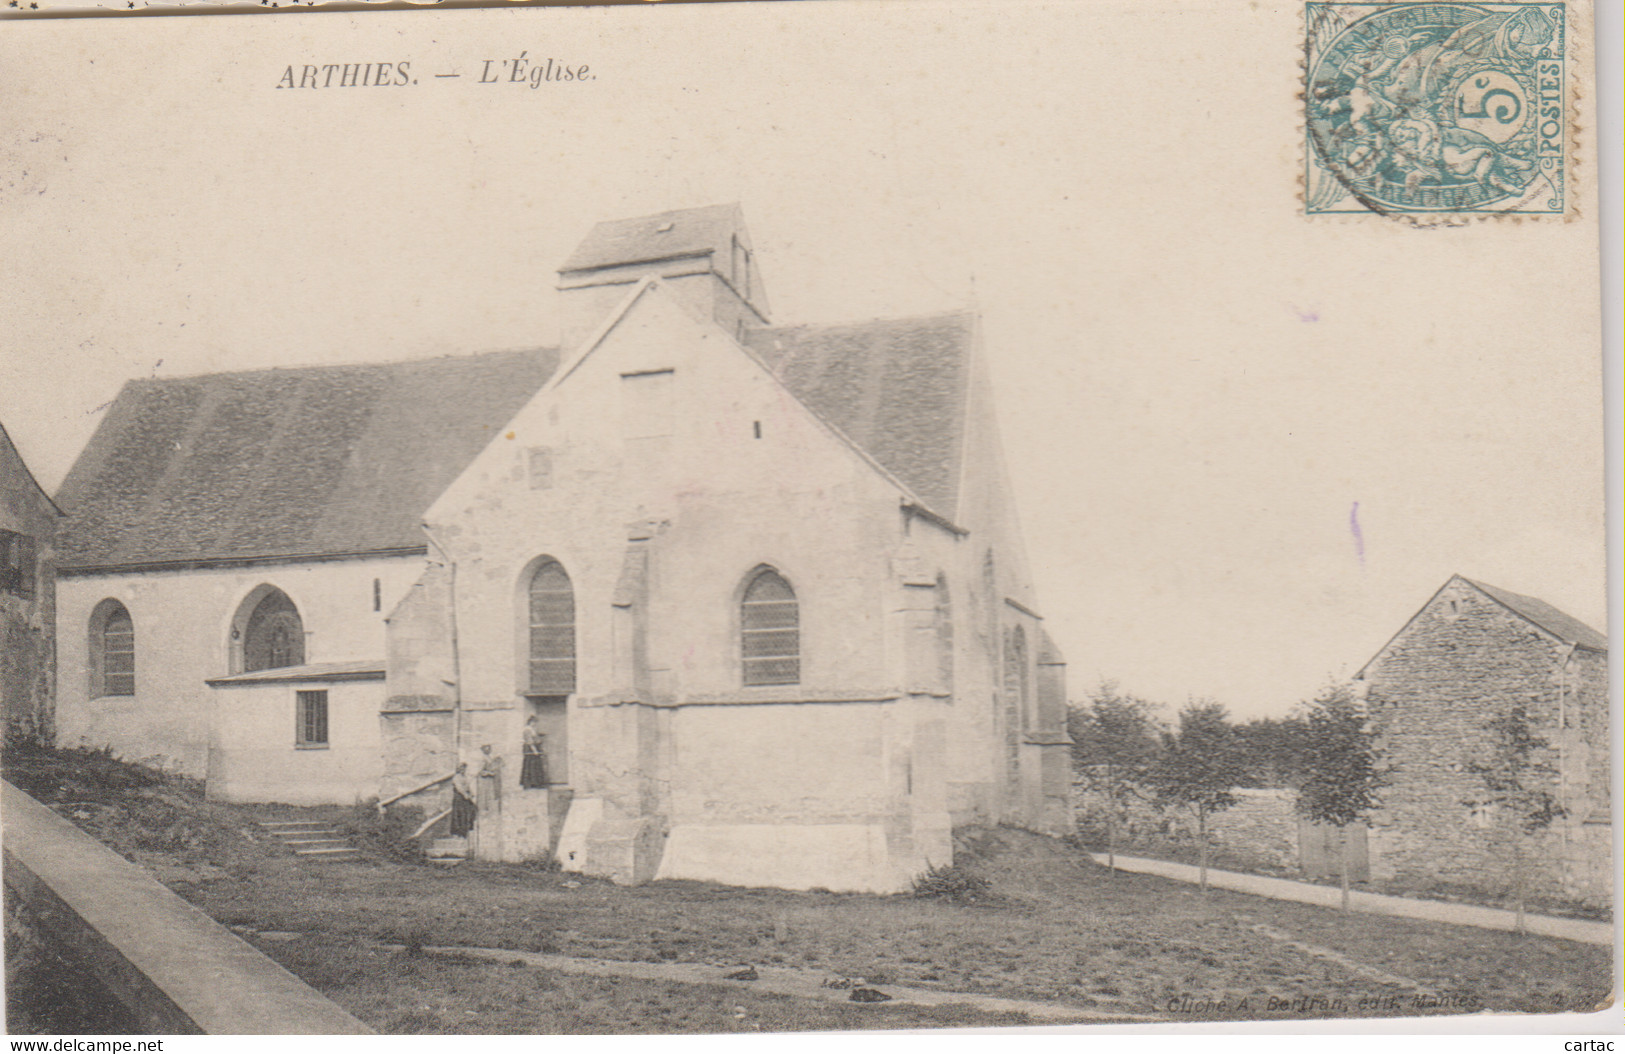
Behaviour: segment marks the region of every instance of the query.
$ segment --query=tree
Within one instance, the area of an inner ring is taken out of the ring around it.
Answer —
[[[1341,908],[1349,910],[1350,891],[1348,826],[1362,821],[1371,810],[1380,806],[1378,791],[1385,781],[1380,752],[1363,713],[1345,685],[1332,685],[1322,691],[1308,706],[1302,772],[1297,801],[1299,810],[1314,822],[1333,824],[1339,832]]]
[[[1192,701],[1179,713],[1177,731],[1164,734],[1164,747],[1148,778],[1159,805],[1190,808],[1197,820],[1200,888],[1207,889],[1208,846],[1207,827],[1210,814],[1230,807],[1237,801],[1230,791],[1246,778],[1246,765],[1224,707],[1214,701]]]
[[[1235,727],[1239,748],[1246,759],[1248,772],[1242,785],[1265,788],[1296,787],[1303,776],[1307,730],[1306,719],[1298,715],[1284,718],[1257,718]]]
[[[1505,712],[1484,723],[1491,739],[1489,759],[1469,762],[1465,768],[1480,778],[1488,793],[1482,798],[1462,802],[1470,808],[1493,808],[1510,818],[1516,908],[1516,931],[1524,934],[1527,893],[1524,842],[1546,828],[1566,813],[1555,796],[1546,789],[1556,778],[1556,769],[1544,758],[1548,742],[1534,731],[1534,721],[1525,702],[1514,701]]]
[[[1118,828],[1133,797],[1144,797],[1142,789],[1159,750],[1159,724],[1154,715],[1158,705],[1132,695],[1121,694],[1113,681],[1102,681],[1092,694],[1086,707],[1072,707],[1068,721],[1076,770],[1083,783],[1106,799],[1108,866],[1114,869]]]

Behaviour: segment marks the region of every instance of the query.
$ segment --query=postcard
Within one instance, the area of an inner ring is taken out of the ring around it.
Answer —
[[[1595,28],[1589,1],[856,0],[441,9],[99,7],[83,18],[13,0],[0,41],[0,462],[8,1027],[13,1033],[644,1034],[1060,1027],[1181,1035],[1195,1026],[1617,1031],[1619,731],[1609,675]]]

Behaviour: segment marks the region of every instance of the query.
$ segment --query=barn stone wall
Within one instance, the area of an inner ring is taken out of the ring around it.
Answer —
[[[22,546],[31,553],[0,561],[0,707],[10,736],[49,741],[53,733],[56,648],[55,639],[55,544],[58,513],[32,478],[4,432],[0,428],[0,530],[8,532],[9,544],[18,544],[17,535],[30,540]],[[13,572],[5,564],[18,562],[29,565]]]
[[[1383,794],[1384,807],[1372,816],[1371,855],[1373,878],[1420,885],[1433,883],[1466,886],[1504,895],[1514,887],[1514,854],[1523,855],[1532,893],[1605,902],[1612,884],[1599,867],[1611,862],[1587,847],[1594,837],[1580,829],[1606,805],[1608,754],[1605,656],[1571,648],[1458,577],[1445,586],[1365,671],[1366,703],[1392,774]],[[1543,785],[1561,800],[1568,816],[1536,837],[1516,835],[1505,808],[1480,804],[1489,794],[1471,764],[1490,760],[1495,740],[1488,723],[1521,701],[1536,733],[1550,744],[1536,758],[1554,769]]]
[[[1235,788],[1236,805],[1209,816],[1210,846],[1251,864],[1290,869],[1299,868],[1299,820],[1295,807],[1295,794],[1292,790]],[[1118,850],[1129,854],[1138,849],[1166,848],[1168,844],[1196,846],[1196,823],[1194,814],[1182,809],[1158,810],[1148,802],[1135,799],[1128,808],[1128,817],[1118,831]],[[1106,808],[1105,798],[1080,782],[1073,786],[1073,801],[1079,829],[1092,839],[1104,839]]]

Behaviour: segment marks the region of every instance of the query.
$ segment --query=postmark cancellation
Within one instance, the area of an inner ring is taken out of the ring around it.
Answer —
[[[1398,217],[1495,215],[1563,216],[1571,205],[1565,162],[1569,159],[1569,64],[1565,62],[1568,12],[1564,3],[1309,3],[1305,4],[1305,212],[1310,215],[1376,213]]]

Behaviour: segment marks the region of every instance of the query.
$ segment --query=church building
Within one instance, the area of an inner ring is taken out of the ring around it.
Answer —
[[[566,869],[632,882],[671,877],[803,889],[895,891],[952,857],[953,826],[1002,822],[1060,835],[1071,829],[1063,661],[1042,627],[1005,474],[976,317],[962,313],[833,325],[775,325],[738,207],[716,206],[598,224],[559,270],[560,347],[375,365],[281,369],[128,383],[61,489],[58,738],[203,778],[221,801],[379,803],[422,812],[424,837],[446,834],[454,782],[478,805],[470,850],[492,860],[554,856]]]

